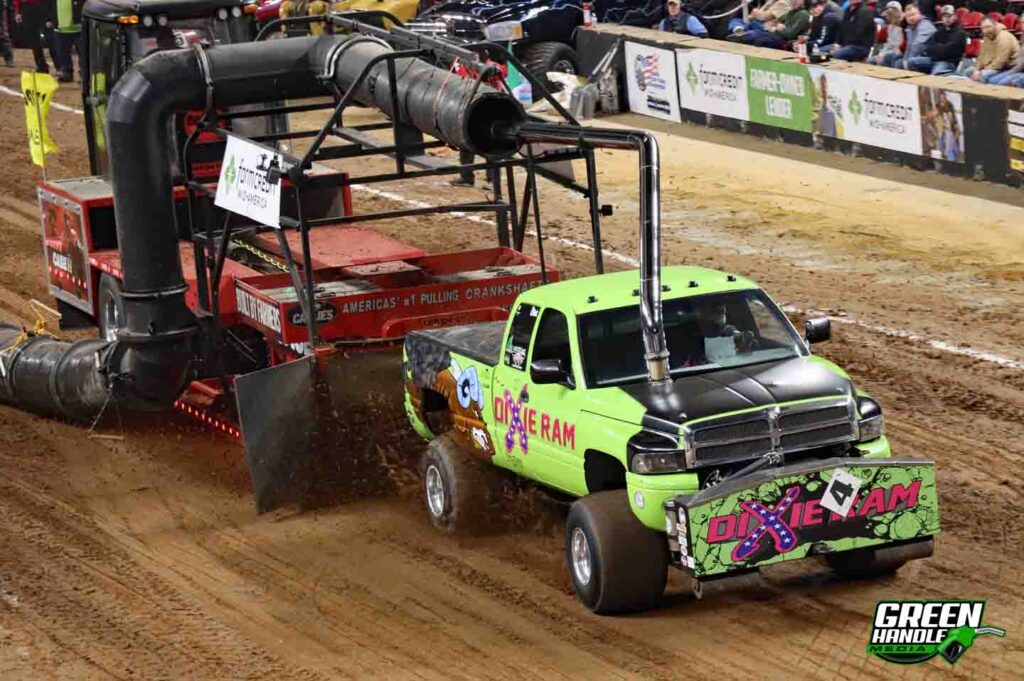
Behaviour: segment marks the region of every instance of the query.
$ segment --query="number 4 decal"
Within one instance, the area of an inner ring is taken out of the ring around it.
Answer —
[[[859,478],[841,469],[837,469],[833,473],[832,478],[821,501],[821,506],[841,516],[845,517],[849,512],[857,496],[858,491],[863,483]]]

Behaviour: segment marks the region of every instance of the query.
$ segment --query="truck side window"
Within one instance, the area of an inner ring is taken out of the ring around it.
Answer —
[[[568,325],[565,315],[557,310],[549,308],[543,312],[534,343],[531,361],[547,359],[556,359],[561,361],[566,370],[572,372],[571,348]]]
[[[518,306],[514,315],[504,352],[504,363],[508,366],[521,371],[525,370],[528,347],[539,312],[539,307],[523,303]]]

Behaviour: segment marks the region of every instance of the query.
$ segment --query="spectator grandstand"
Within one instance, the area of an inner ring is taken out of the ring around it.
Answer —
[[[690,25],[704,24],[711,37],[739,41],[758,46],[797,51],[803,49],[814,58],[828,58],[860,61],[935,75],[971,78],[977,81],[998,85],[1024,87],[1024,51],[1021,46],[1024,23],[1024,0],[956,0],[948,5],[929,0],[845,0],[840,6],[831,0],[750,0],[744,13],[742,3],[701,0],[672,0],[672,14],[678,17],[680,3],[685,16],[694,18]],[[654,27],[672,31],[669,9],[666,3],[659,12],[648,13]],[[870,39],[866,20],[869,15],[874,22],[874,39]],[[681,25],[677,32],[690,32]]]

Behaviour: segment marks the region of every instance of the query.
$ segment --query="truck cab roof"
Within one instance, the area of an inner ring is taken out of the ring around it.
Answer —
[[[526,292],[521,297],[519,301],[541,306],[554,305],[565,311],[581,314],[640,304],[638,275],[636,269],[561,281]],[[757,284],[746,278],[713,269],[691,266],[671,266],[661,269],[662,301],[699,295],[760,288]]]
[[[132,15],[164,15],[171,19],[183,19],[213,16],[219,8],[241,7],[248,4],[253,4],[255,0],[88,0],[83,8],[83,15],[94,20],[112,22],[123,16]]]

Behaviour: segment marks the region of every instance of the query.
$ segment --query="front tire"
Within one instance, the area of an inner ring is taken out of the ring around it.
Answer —
[[[456,443],[451,434],[444,434],[430,442],[422,458],[420,469],[426,508],[432,524],[438,529],[448,533],[473,531],[482,521],[486,511],[491,485],[489,471],[490,464],[475,458]]]
[[[547,76],[548,72],[561,72],[575,75],[579,73],[579,60],[575,51],[566,44],[552,41],[534,43],[523,50],[523,64],[531,74],[545,86],[549,92],[554,93],[561,90],[561,85],[551,82]]]
[[[109,341],[116,341],[118,328],[124,324],[125,318],[124,306],[122,294],[122,287],[120,281],[105,273],[100,276],[98,291],[98,315],[97,324],[99,328],[99,337]]]
[[[603,614],[643,610],[655,607],[661,599],[667,579],[668,551],[664,537],[642,525],[633,513],[625,489],[595,493],[577,500],[570,509],[565,528],[565,549],[568,568],[578,597],[593,612]]]

